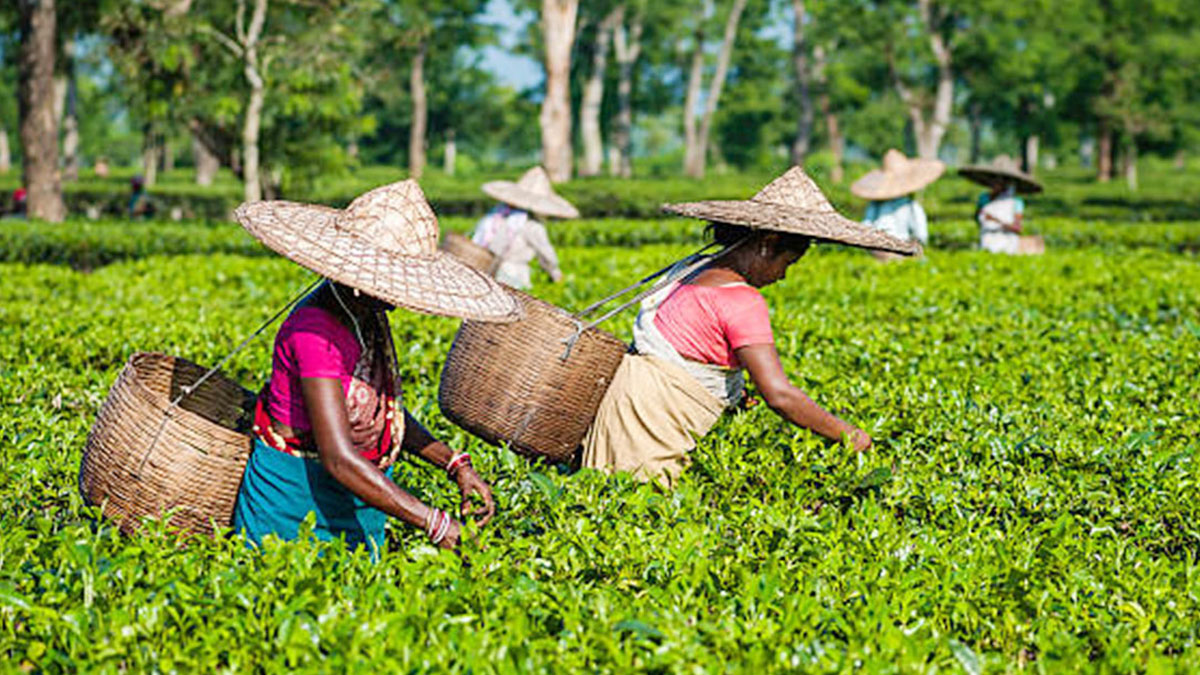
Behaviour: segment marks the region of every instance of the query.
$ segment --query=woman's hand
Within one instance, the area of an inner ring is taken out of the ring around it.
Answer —
[[[451,520],[444,538],[436,545],[440,548],[446,550],[454,550],[458,548],[461,542],[461,527],[458,522]]]
[[[860,452],[864,452],[870,449],[873,445],[873,440],[866,432],[859,428],[853,427],[848,436],[852,444],[855,451]]]
[[[475,518],[480,526],[486,525],[491,519],[495,512],[495,506],[490,487],[475,471],[471,464],[467,463],[456,470],[455,479],[462,495],[461,511],[463,518],[471,517]],[[478,496],[483,503],[482,506],[477,507],[471,500],[472,495]]]

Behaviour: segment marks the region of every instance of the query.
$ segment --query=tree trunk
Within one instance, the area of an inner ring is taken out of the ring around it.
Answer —
[[[447,132],[445,141],[443,162],[444,162],[443,170],[446,175],[451,176],[455,175],[457,150],[456,141],[456,129],[450,128]]]
[[[845,142],[840,130],[839,121],[837,115],[830,111],[826,100],[824,108],[824,115],[830,147],[833,157],[833,165],[831,171],[831,179],[834,184],[840,184],[844,179],[844,150]]]
[[[643,25],[642,15],[639,13],[634,16],[628,29],[623,21],[616,26],[614,35],[615,53],[618,65],[618,107],[613,132],[612,145],[610,151],[610,173],[618,177],[628,178],[632,177],[632,110],[633,76],[635,66],[640,54]]]
[[[1184,149],[1180,148],[1175,153],[1173,161],[1173,168],[1180,171],[1186,169],[1186,154]],[[3,161],[1,157],[0,161]],[[1,128],[0,132],[2,132]]]
[[[1138,160],[1138,150],[1136,140],[1131,136],[1126,143],[1123,155],[1123,170],[1127,185],[1130,191],[1137,191],[1139,186],[1138,183],[1137,164]]]
[[[261,124],[261,115],[264,102],[264,84],[252,62],[248,60],[245,69],[245,73],[252,86],[246,109],[242,135],[244,202],[256,202],[262,199],[260,168],[259,139]]]
[[[1099,125],[1096,162],[1097,166],[1097,182],[1106,183],[1112,179],[1112,158],[1113,142],[1111,125],[1107,119],[1101,119]]]
[[[748,0],[734,0],[729,16],[726,21],[722,43],[718,54],[716,68],[707,95],[705,109],[697,135],[697,145],[698,151],[694,156],[695,163],[689,168],[688,175],[697,178],[704,177],[707,153],[702,150],[708,147],[712,123],[726,77],[741,15],[745,8]]]
[[[937,67],[938,79],[934,95],[932,111],[926,115],[924,97],[914,92],[905,84],[896,67],[893,52],[890,45],[885,47],[885,53],[895,88],[908,110],[919,158],[936,159],[942,141],[950,124],[954,94],[954,81],[951,52],[940,30],[940,17],[933,0],[918,0],[921,21],[929,39],[930,48],[934,55]]]
[[[978,164],[981,160],[981,148],[983,117],[982,114],[982,105],[977,102],[971,104],[969,111],[970,147],[969,164]]]
[[[216,154],[210,150],[197,134],[193,133],[192,138],[192,145],[195,168],[195,181],[197,185],[208,186],[212,184],[220,166],[220,162]]]
[[[421,39],[413,56],[410,71],[410,94],[412,102],[412,123],[410,129],[408,160],[410,178],[420,179],[426,164],[426,142],[428,107],[424,69],[428,48],[426,39]]]
[[[143,129],[142,158],[142,169],[143,183],[147,188],[156,185],[160,161],[160,154],[159,137],[152,124],[146,124]]]
[[[175,154],[172,146],[169,137],[164,134],[160,136],[161,169],[164,173],[175,170]]]
[[[77,109],[78,105],[78,90],[75,63],[75,44],[73,40],[67,40],[64,45],[66,79],[65,106],[63,119],[64,131],[63,136],[64,174],[64,181],[78,181],[80,164],[78,150],[80,143],[78,117]]]
[[[600,174],[604,157],[604,150],[600,118],[608,53],[614,26],[623,19],[622,15],[623,7],[617,7],[598,25],[590,73],[584,85],[580,106],[580,123],[584,154],[583,163],[580,174],[584,176],[595,176]]]
[[[831,179],[833,183],[840,184],[844,179],[844,139],[841,133],[838,118],[832,107],[826,68],[826,51],[823,45],[816,45],[813,51],[814,62],[813,66],[814,78],[819,86],[818,106],[825,122],[826,132],[830,150],[833,156],[833,165],[831,169]]]
[[[697,154],[702,154],[704,148],[698,144],[695,111],[702,85],[704,54],[704,35],[702,26],[698,26],[694,34],[694,42],[684,103],[683,115],[685,143],[684,172],[690,175],[692,168],[698,162],[695,158]]]
[[[265,97],[265,84],[259,66],[257,47],[262,31],[267,9],[268,0],[256,0],[250,25],[240,37],[243,54],[243,70],[244,76],[250,86],[250,90],[243,122],[242,140],[244,197],[244,202],[256,202],[262,200],[262,188],[260,172],[260,162],[259,141],[262,111]]]
[[[570,179],[572,172],[573,157],[571,141],[572,123],[570,104],[570,65],[579,0],[542,0],[542,24],[545,53],[546,89],[539,119],[542,138],[542,162],[552,181],[560,182]]]
[[[2,125],[0,125],[0,175],[7,174],[11,169],[11,150],[9,142],[8,133],[7,129]]]
[[[793,61],[796,77],[796,95],[800,109],[797,121],[796,135],[791,150],[791,160],[793,165],[802,165],[810,149],[814,114],[813,105],[810,89],[810,71],[804,21],[805,13],[805,0],[792,0],[794,18]]]
[[[54,0],[19,0],[21,39],[18,61],[20,130],[23,155],[23,182],[27,191],[27,210],[30,217],[56,222],[63,220],[66,212],[58,169],[58,128],[54,110],[54,75],[56,16]]]
[[[1032,134],[1026,137],[1023,150],[1024,171],[1032,175],[1036,173],[1039,162],[1039,157],[1040,137],[1036,134]]]

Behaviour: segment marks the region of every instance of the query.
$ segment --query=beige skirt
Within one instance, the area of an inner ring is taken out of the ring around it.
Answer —
[[[655,356],[631,354],[625,356],[599,408],[596,418],[583,441],[582,466],[610,472],[625,471],[644,481],[656,481],[666,489],[671,487],[687,464],[689,451],[695,448],[696,440],[712,428],[724,410],[723,404],[682,368]]]

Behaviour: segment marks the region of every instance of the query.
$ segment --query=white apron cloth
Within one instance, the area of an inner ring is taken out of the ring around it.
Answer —
[[[1010,254],[1017,254],[1019,250],[1020,235],[1016,233],[1005,230],[1001,224],[1013,225],[1016,221],[1017,209],[1016,199],[1011,188],[1003,193],[1000,197],[987,203],[981,210],[978,218],[981,234],[980,245],[981,249],[995,253]]]

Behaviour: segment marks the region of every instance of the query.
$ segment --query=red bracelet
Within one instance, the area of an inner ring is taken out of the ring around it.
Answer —
[[[462,466],[470,464],[470,455],[465,452],[454,454],[446,465],[445,469],[449,477],[453,479],[455,478],[457,472]]]

